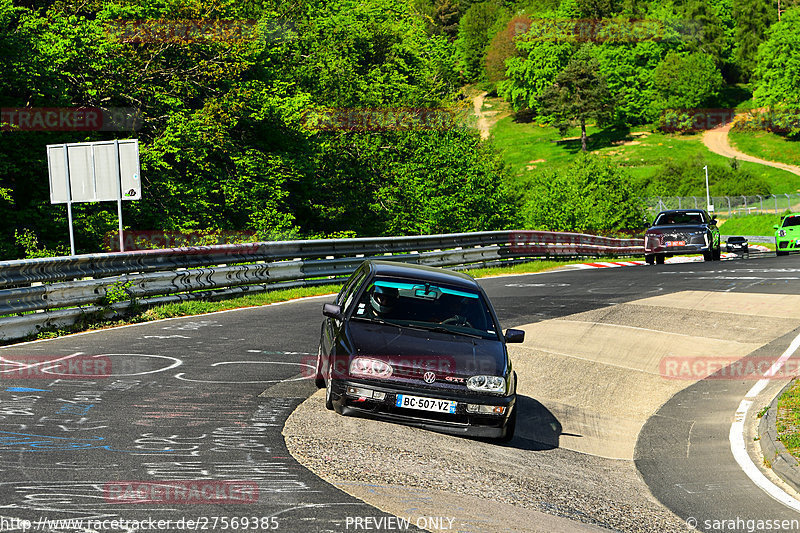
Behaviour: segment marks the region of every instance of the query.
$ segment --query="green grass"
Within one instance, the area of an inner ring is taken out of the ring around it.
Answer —
[[[304,287],[256,293],[219,301],[208,301],[200,300],[161,305],[134,313],[124,318],[112,320],[103,320],[97,317],[92,317],[68,327],[44,331],[21,340],[7,341],[0,341],[0,344],[12,344],[24,341],[53,338],[83,331],[101,329],[170,318],[199,315],[214,312],[258,306],[312,296],[334,294],[340,290],[341,284],[331,284],[312,287]],[[504,267],[477,268],[467,272],[475,278],[511,274],[538,273],[582,261],[561,261],[540,260]]]
[[[653,132],[652,127],[618,128],[600,129],[590,124],[587,128],[588,149],[602,156],[610,158],[626,168],[632,177],[638,180],[650,177],[659,170],[665,161],[670,158],[676,161],[693,160],[699,153],[706,164],[729,165],[730,159],[711,152],[702,144],[702,133],[683,135]],[[571,128],[566,135],[567,140],[562,139],[557,129],[528,122],[516,122],[514,116],[508,116],[498,121],[492,129],[492,140],[501,151],[515,178],[516,186],[525,187],[529,180],[546,170],[556,170],[570,164],[581,149],[579,136],[580,128]],[[800,177],[787,171],[749,162],[740,162],[740,167],[765,180],[773,193],[792,192],[800,186]],[[697,171],[702,174],[702,164]]]
[[[742,152],[764,159],[800,166],[800,142],[790,140],[783,136],[773,133],[760,131],[754,132],[730,131],[728,141]],[[797,188],[793,190],[783,192],[796,192]]]
[[[720,233],[723,235],[753,235],[774,236],[775,232],[773,225],[780,223],[780,216],[771,214],[759,214],[755,215],[735,216],[728,219],[720,225]]]
[[[778,437],[787,449],[787,451],[795,457],[800,459],[800,382],[796,381],[778,400],[777,426]]]
[[[542,272],[584,261],[556,261],[547,260],[543,261],[533,261],[519,264],[508,267],[500,267],[478,268],[466,272],[473,277],[478,278],[489,277],[501,275],[515,274],[534,273]],[[598,258],[597,261],[604,260]]]

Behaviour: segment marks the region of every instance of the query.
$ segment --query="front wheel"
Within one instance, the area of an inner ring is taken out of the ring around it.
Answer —
[[[334,410],[333,402],[332,397],[332,380],[329,376],[326,383],[325,404],[326,409],[330,410]]]
[[[712,251],[713,256],[713,260],[720,261],[721,259],[721,248],[718,248]]]
[[[665,263],[665,256],[663,255],[656,255],[655,260],[657,264],[662,265]]]
[[[501,442],[505,443],[509,442],[513,439],[515,432],[517,416],[517,409],[516,404],[511,415],[506,423],[505,432],[501,438],[497,439]]]
[[[707,251],[709,252],[703,252],[703,257],[705,262],[711,261],[714,259],[713,252],[711,251]]]
[[[784,251],[780,251],[776,250],[776,256],[784,256],[788,255],[788,252]]]
[[[651,254],[646,254],[645,257],[645,261],[648,265],[652,265],[655,264],[655,256]]]
[[[325,380],[322,371],[322,363],[321,346],[320,346],[317,359],[315,374],[315,384],[318,389],[326,386]]]

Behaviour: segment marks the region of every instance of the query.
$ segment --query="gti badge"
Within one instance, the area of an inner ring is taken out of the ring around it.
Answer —
[[[436,376],[434,372],[429,371],[424,373],[423,378],[424,381],[429,384],[434,383],[436,379]]]

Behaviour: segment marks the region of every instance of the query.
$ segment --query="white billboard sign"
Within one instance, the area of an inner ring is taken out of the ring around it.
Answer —
[[[66,203],[68,208],[71,254],[75,254],[71,203],[84,202],[117,201],[120,243],[120,250],[124,252],[122,218],[122,200],[136,200],[141,198],[141,173],[139,163],[138,139],[47,145],[47,152],[51,204]]]
[[[141,174],[139,166],[138,139],[127,140],[48,145],[47,150],[50,184],[51,204],[66,203],[126,200],[135,200],[141,198]]]

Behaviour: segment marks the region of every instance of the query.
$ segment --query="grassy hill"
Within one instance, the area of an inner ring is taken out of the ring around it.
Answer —
[[[590,125],[586,130],[589,137],[589,150],[614,160],[627,169],[634,178],[646,178],[659,171],[662,164],[669,158],[678,161],[690,160],[698,154],[710,164],[729,165],[729,159],[709,151],[702,143],[702,134],[676,135],[653,132],[652,128],[642,127],[633,130],[626,128],[602,130]],[[556,128],[543,126],[530,122],[520,122],[511,114],[496,122],[491,130],[492,138],[522,186],[532,177],[546,169],[556,169],[567,165],[580,150],[579,128],[571,128],[563,139]],[[740,162],[741,167],[762,178],[769,184],[771,192],[775,194],[795,192],[800,188],[800,176],[778,169],[754,163]],[[488,104],[494,108],[503,110],[499,116],[511,112],[500,98],[487,98],[484,107]],[[697,172],[703,173],[701,166]]]

